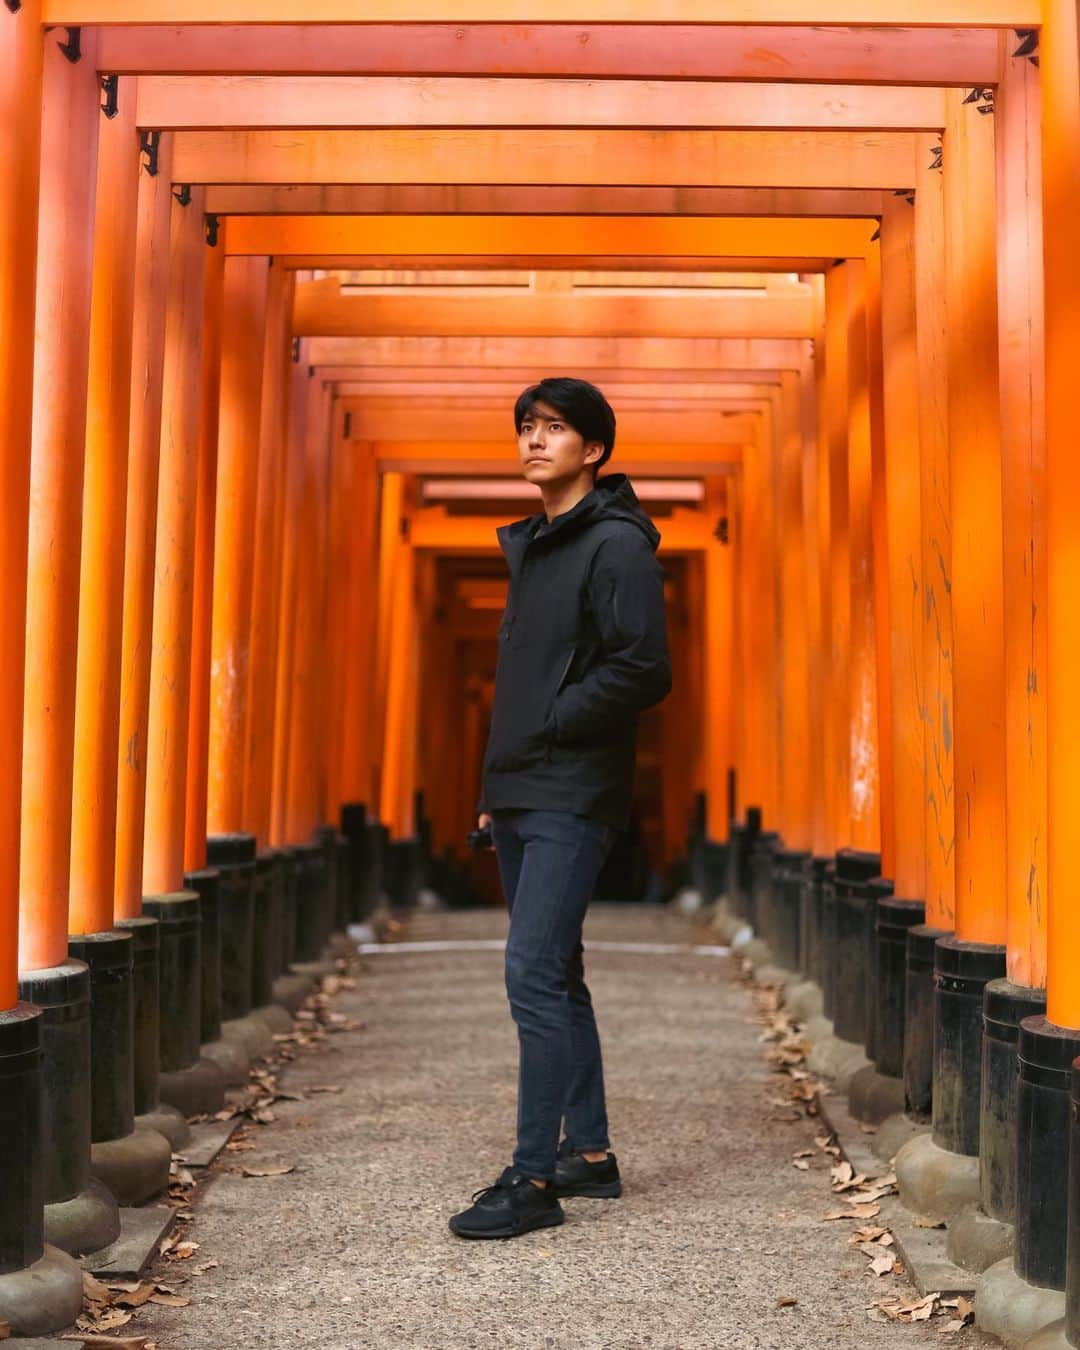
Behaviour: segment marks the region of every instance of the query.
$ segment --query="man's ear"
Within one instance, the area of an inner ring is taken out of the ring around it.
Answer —
[[[602,442],[596,441],[586,443],[585,448],[586,464],[595,464],[602,458],[604,451],[604,446]]]

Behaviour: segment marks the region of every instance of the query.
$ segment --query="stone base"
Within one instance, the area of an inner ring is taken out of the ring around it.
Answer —
[[[976,1285],[976,1324],[980,1329],[998,1337],[1007,1347],[1028,1347],[1032,1338],[1065,1316],[1066,1296],[1064,1292],[1039,1288],[1030,1285],[1017,1274],[1011,1257],[993,1265],[982,1274]]]
[[[0,1275],[0,1323],[8,1323],[13,1333],[20,1336],[40,1336],[69,1327],[81,1313],[83,1302],[83,1272],[69,1254],[47,1244],[42,1257],[24,1270]]]
[[[136,1129],[151,1129],[163,1135],[168,1141],[173,1152],[183,1148],[190,1138],[190,1129],[184,1116],[176,1107],[159,1102],[157,1106],[151,1111],[135,1117]]]
[[[877,1125],[892,1116],[903,1111],[905,1103],[905,1094],[902,1080],[878,1072],[875,1066],[871,1064],[861,1069],[852,1077],[848,1087],[849,1110],[856,1119],[864,1123]]]
[[[754,974],[755,980],[759,985],[778,986],[786,989],[792,985],[798,983],[801,978],[800,973],[770,963],[756,968]]]
[[[111,1191],[121,1206],[137,1206],[162,1193],[168,1186],[172,1150],[167,1139],[155,1130],[138,1128],[122,1138],[91,1143],[90,1172]]]
[[[872,1152],[880,1161],[891,1163],[903,1146],[916,1137],[930,1133],[931,1126],[929,1121],[917,1121],[903,1112],[889,1117],[881,1123],[871,1143]]]
[[[74,1198],[44,1205],[44,1234],[47,1243],[73,1256],[80,1256],[115,1241],[120,1232],[120,1218],[118,1204],[111,1191],[94,1177],[89,1177],[87,1187]]]
[[[748,941],[741,945],[736,942],[732,942],[733,950],[747,961],[753,971],[771,964],[773,959],[771,951],[767,944],[760,937],[751,937]]]
[[[272,1033],[261,1019],[249,1013],[242,1017],[222,1022],[221,1030],[222,1039],[237,1041],[242,1045],[250,1059],[264,1058],[272,1053],[274,1045]]]
[[[831,1035],[814,1044],[807,1061],[808,1070],[817,1076],[829,1079],[838,1091],[845,1092],[854,1075],[869,1064],[863,1047]]]
[[[345,933],[336,932],[331,934],[324,949],[324,953],[330,961],[342,958],[347,958],[355,954],[355,942]]]
[[[313,981],[302,974],[282,974],[275,979],[272,988],[274,1002],[281,1005],[291,1014],[295,1015],[313,989]]]
[[[294,1020],[292,1016],[286,1008],[276,1003],[252,1009],[251,1018],[259,1020],[265,1025],[272,1035],[285,1035],[293,1030]]]
[[[1024,1344],[1024,1350],[1075,1350],[1074,1343],[1067,1338],[1065,1318],[1062,1318],[1046,1327]]]
[[[809,1019],[804,1029],[804,1036],[813,1046],[821,1042],[834,1036],[834,1023],[822,1013]]]
[[[191,1140],[180,1155],[180,1160],[190,1169],[198,1169],[210,1166],[220,1153],[241,1123],[241,1117],[237,1116],[225,1121],[215,1120],[197,1123],[191,1127]]]
[[[291,973],[305,977],[313,984],[326,976],[338,973],[338,969],[335,961],[331,959],[320,959],[314,961],[293,963],[290,968]]]
[[[823,992],[816,982],[802,979],[789,985],[786,992],[785,1005],[796,1020],[807,1024],[823,1015]]]
[[[241,1039],[223,1038],[203,1044],[201,1048],[201,1056],[215,1065],[222,1073],[226,1087],[244,1086],[248,1081],[252,1057],[247,1051]]]
[[[901,1202],[914,1213],[940,1221],[948,1221],[964,1209],[978,1203],[980,1195],[979,1158],[957,1154],[939,1147],[929,1133],[918,1136],[902,1147],[896,1157],[895,1166]]]
[[[203,1055],[194,1065],[178,1071],[159,1074],[159,1099],[177,1109],[183,1117],[214,1113],[224,1106],[226,1081],[221,1067]]]
[[[947,1247],[948,1255],[953,1262],[970,1271],[981,1274],[991,1266],[1012,1256],[1014,1230],[1013,1226],[991,1218],[977,1205],[962,1211],[949,1222]]]
[[[176,1211],[167,1205],[121,1209],[121,1232],[116,1241],[103,1249],[84,1256],[80,1261],[82,1269],[101,1279],[138,1281],[157,1255],[160,1241],[170,1232],[176,1221]]]

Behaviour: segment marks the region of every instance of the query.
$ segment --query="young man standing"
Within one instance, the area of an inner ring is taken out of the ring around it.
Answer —
[[[511,1237],[564,1221],[559,1195],[617,1196],[622,1191],[616,1159],[609,1149],[600,1044],[583,970],[582,926],[599,872],[630,812],[638,713],[664,699],[670,688],[662,571],[654,556],[660,538],[624,475],[595,476],[615,446],[615,414],[599,390],[582,380],[553,377],[524,391],[514,412],[523,477],[540,488],[543,512],[497,531],[511,573],[508,600],[502,624],[492,720],[485,761],[480,828],[490,825],[510,918],[505,958],[506,989],[520,1042],[517,1149],[496,1183],[476,1193],[472,1206],[449,1219],[452,1232],[470,1238]]]

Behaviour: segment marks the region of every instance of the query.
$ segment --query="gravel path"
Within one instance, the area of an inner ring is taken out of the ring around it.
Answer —
[[[568,1200],[566,1224],[507,1242],[466,1243],[450,1234],[445,1221],[510,1161],[516,1090],[516,1034],[506,1006],[500,954],[490,950],[364,956],[356,989],[339,995],[332,1006],[363,1024],[290,1064],[281,1081],[298,1094],[317,1085],[342,1085],[342,1092],[276,1104],[277,1122],[257,1129],[257,1151],[227,1155],[196,1201],[197,1261],[220,1265],[183,1283],[185,1262],[161,1270],[192,1303],[181,1310],[147,1305],[126,1331],[152,1332],[160,1350],[457,1350],[777,1350],[990,1345],[974,1330],[943,1338],[941,1322],[905,1325],[872,1322],[866,1310],[887,1294],[909,1292],[902,1278],[870,1276],[866,1258],[847,1244],[849,1225],[821,1222],[831,1205],[826,1158],[816,1150],[809,1171],[795,1170],[792,1154],[813,1145],[814,1121],[793,1120],[773,1103],[778,1086],[763,1060],[753,1001],[724,956],[598,951],[585,957],[604,1047],[613,1143],[625,1180],[621,1201]],[[698,936],[685,920],[657,909],[594,907],[585,940],[692,943]],[[417,916],[400,935],[407,940],[497,938],[506,932],[503,912]],[[242,1165],[297,1164],[289,1175],[251,1180],[238,1175]]]

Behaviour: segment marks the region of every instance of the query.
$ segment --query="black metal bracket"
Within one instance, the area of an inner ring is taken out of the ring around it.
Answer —
[[[879,224],[872,235],[871,234],[870,242],[875,242],[880,240],[881,236],[881,226]]]
[[[68,37],[66,42],[58,44],[59,49],[65,58],[72,64],[78,63],[82,56],[81,41],[81,27],[66,27]]]
[[[1015,58],[1027,57],[1035,66],[1039,65],[1038,53],[1040,34],[1038,29],[1014,29],[1015,35],[1020,41],[1020,46],[1011,54]]]
[[[963,105],[975,104],[978,112],[983,115],[992,114],[994,110],[994,92],[992,88],[986,87],[974,87],[963,101]]]
[[[191,188],[189,184],[174,185],[172,194],[181,207],[187,207],[190,203],[192,199]]]
[[[209,247],[216,247],[219,239],[220,220],[218,214],[208,213],[205,218],[206,236],[206,242]]]
[[[313,378],[315,373],[315,365],[308,365],[308,379]]]
[[[159,154],[161,131],[143,130],[140,134],[140,150],[146,157],[146,171],[149,177],[157,176],[159,169]]]
[[[292,359],[293,363],[299,363],[301,351],[301,338],[297,336],[292,339]]]
[[[713,532],[715,538],[723,545],[727,545],[729,541],[729,521],[726,515],[719,518]]]
[[[114,119],[118,113],[118,87],[119,77],[114,74],[101,76],[101,86],[104,97],[101,109],[105,117],[110,120]]]
[[[838,267],[842,265],[846,262],[846,258],[837,258],[833,260],[831,266],[834,268]]]
[[[5,0],[7,7],[12,14],[17,13],[21,8],[22,0]]]
[[[930,166],[931,171],[943,169],[943,155],[944,147],[942,143],[933,147],[931,151],[932,158]]]
[[[352,419],[351,411],[345,410],[343,417],[343,436],[345,440],[349,439],[351,435]]]

